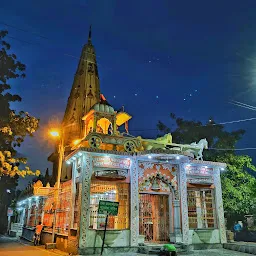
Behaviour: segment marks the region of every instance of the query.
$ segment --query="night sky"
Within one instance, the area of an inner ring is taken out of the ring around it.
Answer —
[[[89,25],[92,24],[92,41],[96,50],[102,92],[110,103],[118,110],[124,104],[125,110],[134,117],[129,125],[130,133],[150,137],[157,135],[156,126],[158,119],[169,125],[171,124],[170,112],[187,119],[207,121],[211,115],[217,123],[255,117],[255,111],[233,105],[228,102],[234,100],[256,106],[256,0],[199,1],[143,0],[122,1],[118,0],[64,1],[1,1],[0,14],[0,29],[6,29],[10,32],[7,39],[20,60],[27,65],[27,79],[13,82],[13,91],[21,95],[23,99],[22,103],[15,104],[14,108],[24,110],[41,119],[40,128],[33,139],[27,139],[19,152],[28,158],[32,168],[39,168],[44,174],[46,167],[51,167],[46,158],[52,151],[49,138],[46,134],[46,128],[51,120],[62,119],[83,45],[87,42]],[[256,120],[227,125],[227,129],[245,128],[247,132],[238,147],[255,147]],[[245,151],[249,155],[254,156],[254,151]],[[22,187],[29,179],[23,179],[21,183]]]

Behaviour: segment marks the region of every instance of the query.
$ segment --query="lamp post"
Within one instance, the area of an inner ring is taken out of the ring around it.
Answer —
[[[53,131],[50,131],[51,136],[60,138],[59,139],[58,152],[58,163],[57,182],[57,191],[56,204],[54,212],[53,226],[52,235],[52,243],[54,243],[55,237],[56,220],[57,216],[57,207],[59,203],[60,181],[61,178],[62,164],[64,156],[64,139],[63,133],[62,129],[59,133],[59,131],[51,130]]]

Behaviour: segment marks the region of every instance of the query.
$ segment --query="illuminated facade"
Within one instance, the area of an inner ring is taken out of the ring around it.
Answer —
[[[105,242],[109,249],[114,248],[126,248],[134,251],[140,244],[161,243],[168,242],[188,244],[218,244],[226,242],[226,238],[220,177],[220,172],[225,169],[225,164],[212,162],[202,161],[203,148],[207,148],[207,142],[204,138],[200,142],[187,145],[174,144],[170,133],[155,140],[132,136],[128,134],[128,121],[133,117],[124,111],[115,111],[100,92],[98,73],[95,51],[92,45],[90,31],[88,42],[83,49],[64,117],[63,126],[66,151],[62,171],[62,182],[67,177],[66,181],[61,183],[60,201],[59,205],[55,206],[56,191],[53,187],[44,201],[43,209],[44,214],[43,221],[46,228],[43,234],[42,242],[50,242],[53,219],[53,210],[57,208],[56,240],[57,248],[73,253],[86,254],[96,253],[101,246],[106,215],[98,213],[99,200],[103,200],[119,202],[119,208],[118,215],[109,217]],[[49,159],[56,162],[54,154]]]

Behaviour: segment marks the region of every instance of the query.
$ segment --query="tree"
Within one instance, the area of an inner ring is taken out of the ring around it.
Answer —
[[[0,31],[0,47],[1,45],[0,54],[0,176],[5,175],[12,177],[16,175],[22,176],[29,175],[39,175],[40,171],[32,172],[29,167],[25,166],[26,162],[26,159],[22,158],[15,158],[16,152],[16,147],[20,146],[26,136],[32,136],[38,127],[39,120],[28,113],[23,111],[17,112],[11,108],[11,102],[21,101],[21,97],[18,95],[14,95],[10,93],[11,86],[10,83],[11,79],[24,78],[25,76],[25,65],[18,61],[16,55],[10,52],[11,46],[4,40],[8,32],[6,31]]]
[[[205,124],[198,121],[185,120],[181,118],[177,118],[174,114],[171,114],[171,118],[175,123],[175,128],[171,131],[174,143],[187,144],[198,141],[203,138],[207,138],[209,150],[204,150],[204,160],[223,162],[227,164],[227,170],[221,174],[223,195],[223,203],[226,214],[229,219],[255,211],[256,199],[256,178],[251,174],[255,173],[256,168],[252,163],[252,159],[246,155],[237,155],[235,149],[237,142],[241,139],[245,132],[244,130],[226,131],[223,125],[216,124],[212,118]],[[169,128],[164,124],[162,123],[157,125],[160,132],[164,132]]]

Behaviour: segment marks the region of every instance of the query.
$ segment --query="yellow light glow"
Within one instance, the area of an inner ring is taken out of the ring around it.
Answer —
[[[79,144],[80,140],[78,139],[74,141],[73,144],[75,145]]]
[[[58,131],[54,130],[52,130],[51,132],[50,130],[50,135],[54,137],[59,137],[60,135]]]

